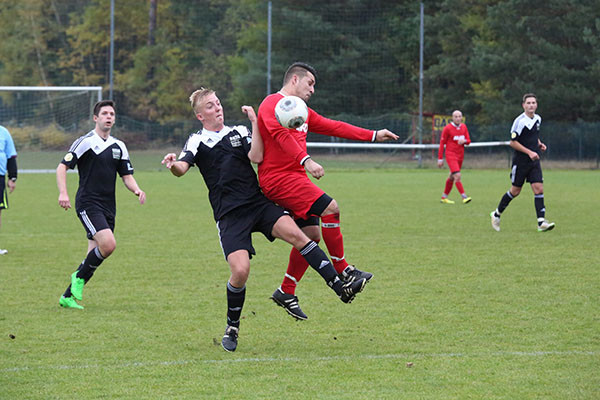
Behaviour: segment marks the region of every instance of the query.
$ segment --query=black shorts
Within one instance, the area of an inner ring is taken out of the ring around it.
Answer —
[[[329,205],[333,199],[325,193],[313,203],[308,213],[310,215],[307,219],[297,218],[295,220],[296,224],[301,228],[308,226],[318,226],[320,222],[320,216],[325,210]]]
[[[0,210],[3,209],[8,209],[8,203],[7,190],[5,190],[5,176],[0,176]]]
[[[518,187],[522,187],[525,181],[532,183],[543,183],[543,176],[540,162],[539,160],[533,161],[527,161],[517,160],[513,159],[512,167],[510,175],[512,185]]]
[[[88,208],[77,210],[78,216],[86,231],[88,240],[92,240],[98,231],[105,229],[109,229],[114,232],[115,222],[115,216],[99,208],[90,207]]]
[[[264,198],[264,200],[237,208],[229,212],[217,221],[217,227],[220,239],[220,243],[226,260],[228,255],[238,250],[247,250],[251,259],[256,253],[252,245],[251,232],[260,232],[270,241],[274,241],[275,237],[272,234],[273,227],[279,218],[285,215],[290,215],[287,211]]]

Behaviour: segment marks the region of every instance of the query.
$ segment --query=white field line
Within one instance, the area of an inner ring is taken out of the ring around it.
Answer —
[[[502,351],[487,353],[467,353],[397,354],[345,356],[310,357],[306,358],[292,357],[275,357],[253,358],[189,360],[157,361],[116,363],[105,364],[63,365],[35,366],[29,366],[6,368],[0,369],[0,373],[22,372],[40,370],[100,369],[141,368],[156,366],[169,366],[215,364],[260,363],[283,363],[335,361],[353,360],[360,359],[367,360],[390,359],[400,359],[409,362],[419,359],[468,358],[503,357],[524,357],[528,358],[550,356],[600,356],[600,351],[574,351]]]

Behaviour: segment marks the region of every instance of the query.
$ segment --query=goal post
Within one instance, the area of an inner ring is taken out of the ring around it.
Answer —
[[[62,149],[85,131],[89,130],[93,113],[93,107],[96,102],[102,99],[102,86],[0,86],[0,124],[8,128],[18,149],[37,150]]]

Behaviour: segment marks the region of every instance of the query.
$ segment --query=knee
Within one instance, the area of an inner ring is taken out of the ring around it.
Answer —
[[[332,199],[332,200],[321,216],[323,216],[333,214],[339,214],[340,212],[338,205],[335,199]]]
[[[98,247],[101,254],[104,258],[106,258],[112,254],[116,248],[116,242],[113,237],[113,239],[102,242]]]
[[[453,178],[453,180],[456,182],[460,182],[461,180],[461,173],[459,172],[452,174]]]
[[[518,196],[520,193],[522,188],[513,186],[510,190],[510,192],[513,197],[513,198]]]
[[[235,264],[230,266],[231,272],[231,277],[230,281],[233,286],[238,287],[243,287],[246,283],[248,279],[249,275],[249,264]]]

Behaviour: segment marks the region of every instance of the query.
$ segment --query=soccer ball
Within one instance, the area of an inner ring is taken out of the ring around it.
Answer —
[[[308,109],[305,103],[301,98],[294,96],[286,96],[279,100],[275,108],[275,114],[278,121],[283,127],[290,129],[296,129],[304,124],[308,116]]]

